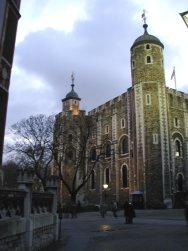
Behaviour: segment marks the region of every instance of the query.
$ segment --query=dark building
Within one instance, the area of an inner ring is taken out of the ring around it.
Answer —
[[[18,21],[20,17],[20,13],[19,12],[21,0],[1,0],[0,3],[0,166],[2,163],[3,145],[4,141],[4,137],[6,118],[8,99],[10,81],[11,71],[13,60],[17,28]]]

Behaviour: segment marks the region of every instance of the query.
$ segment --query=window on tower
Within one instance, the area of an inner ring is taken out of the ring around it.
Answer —
[[[92,170],[90,178],[91,184],[91,189],[95,189],[95,172],[96,171]]]
[[[109,186],[110,180],[110,169],[108,168],[106,168],[104,174],[104,184],[108,184]]]
[[[150,94],[146,94],[146,105],[151,105],[151,95]]]
[[[121,154],[128,154],[129,152],[128,138],[129,137],[125,135],[121,140],[120,146],[120,150]]]
[[[177,140],[176,138],[175,143],[175,157],[181,157],[182,155],[182,148],[181,150],[182,146],[181,143],[178,138]]]
[[[109,132],[109,125],[106,125],[105,130],[105,134],[108,134]]]
[[[151,45],[150,44],[146,44],[145,48],[148,50],[151,49]]]
[[[132,69],[136,68],[135,67],[135,61],[133,59],[132,64]]]
[[[107,158],[111,157],[111,144],[109,141],[105,146],[105,157]]]
[[[96,152],[96,148],[94,146],[91,150],[91,161],[95,161],[97,156]]]
[[[152,59],[151,56],[147,56],[146,58],[146,62],[147,64],[151,64],[152,63]]]
[[[182,174],[178,174],[177,179],[177,190],[180,192],[184,191],[183,190],[183,181],[184,179]]]
[[[128,170],[126,165],[123,165],[122,170],[122,186],[123,188],[127,188],[128,186]]]
[[[153,136],[153,144],[158,144],[158,134],[154,133]]]
[[[121,128],[125,128],[125,119],[121,119]]]
[[[174,127],[179,128],[180,127],[180,123],[178,118],[176,116],[174,119]]]

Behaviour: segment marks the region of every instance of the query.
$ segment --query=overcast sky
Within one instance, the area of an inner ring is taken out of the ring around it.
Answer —
[[[146,12],[149,33],[158,37],[164,45],[164,58],[167,86],[174,88],[174,82],[170,79],[174,65],[176,67],[177,89],[188,92],[188,70],[187,66],[188,44],[188,29],[178,13],[188,10],[187,0],[178,1],[172,0],[80,0],[21,0],[21,17],[18,25],[17,38],[11,80],[7,120],[7,128],[14,123],[31,115],[42,114],[52,115],[61,112],[62,106],[62,100],[71,89],[71,73],[75,72],[75,90],[81,99],[81,109],[89,111],[126,91],[131,85],[130,62],[130,48],[137,37],[143,34],[143,23],[141,16],[144,8]]]

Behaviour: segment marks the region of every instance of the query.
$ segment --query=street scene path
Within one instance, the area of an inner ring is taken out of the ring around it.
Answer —
[[[118,217],[114,219],[112,212],[108,212],[104,219],[100,216],[99,212],[83,213],[78,214],[77,218],[63,218],[61,222],[61,233],[60,240],[48,250],[59,251],[139,251],[188,251],[188,231],[185,220],[183,209],[165,209],[163,210],[136,210],[136,218],[134,218],[133,224],[124,224],[123,210],[118,212]]]

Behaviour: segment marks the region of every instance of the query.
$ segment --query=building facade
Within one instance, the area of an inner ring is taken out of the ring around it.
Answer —
[[[1,120],[0,127],[0,166],[2,163],[2,158],[4,138],[5,126],[8,101],[8,97],[10,81],[11,71],[12,67],[16,36],[17,28],[18,21],[20,17],[20,13],[19,12],[21,0],[1,0],[0,3],[0,122]]]
[[[158,38],[149,34],[147,30],[148,26],[143,24],[144,34],[137,38],[132,45],[130,52],[130,57],[132,81],[132,85],[125,93],[90,111],[87,116],[91,118],[92,122],[92,130],[88,144],[86,159],[86,170],[91,170],[90,178],[82,191],[76,199],[81,199],[83,203],[94,204],[98,204],[104,201],[110,203],[115,200],[120,204],[123,204],[125,200],[132,200],[136,207],[156,208],[165,206],[169,207],[173,206],[180,207],[186,191],[188,191],[188,94],[166,87],[165,80],[163,53],[164,46]],[[77,115],[73,111],[73,106],[70,106],[74,100],[69,95],[63,100],[63,107],[67,107],[72,116],[80,116],[77,109]],[[64,112],[61,123],[67,118]],[[66,168],[63,164],[61,168]],[[104,184],[109,185],[104,188]]]

